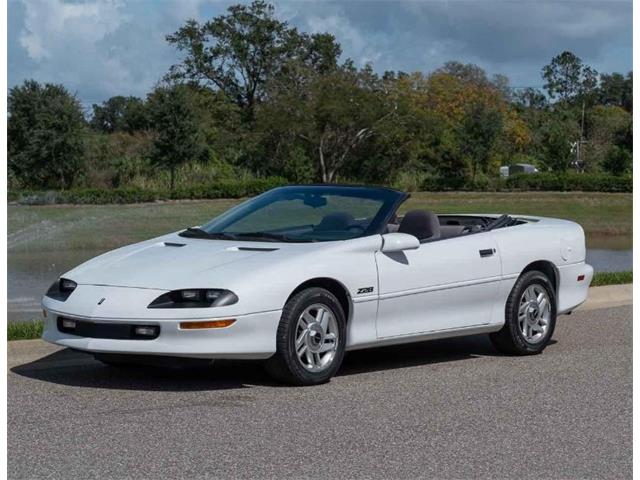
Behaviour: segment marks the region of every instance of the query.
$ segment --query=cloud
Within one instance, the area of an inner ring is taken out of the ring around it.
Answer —
[[[352,58],[359,66],[371,61],[376,70],[431,71],[449,60],[477,63],[489,72],[507,74],[515,85],[540,85],[540,68],[562,50],[571,50],[600,71],[626,71],[632,68],[631,48],[632,28],[630,1],[539,1],[535,2],[498,0],[400,1],[319,1],[275,0],[276,14],[305,32],[332,32],[342,46],[345,58]],[[88,103],[96,103],[116,94],[144,96],[180,56],[166,41],[165,36],[179,28],[187,18],[206,19],[222,13],[236,1],[190,0],[90,0],[84,1],[58,0],[9,0],[8,16],[9,86],[14,85],[28,78],[64,84]]]
[[[92,45],[114,31],[130,18],[122,12],[122,3],[115,1],[97,1],[92,3],[76,4],[66,3],[60,0],[40,0],[38,1],[24,1],[25,13],[24,27],[20,36],[20,42],[31,58],[37,61],[51,58],[52,53],[58,50],[62,46],[76,45],[83,46]]]

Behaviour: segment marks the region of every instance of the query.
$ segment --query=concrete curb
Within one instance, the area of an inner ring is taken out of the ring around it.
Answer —
[[[595,287],[591,287],[589,290],[587,301],[575,311],[584,311],[628,305],[631,305],[633,301],[633,284],[624,284],[622,285],[612,285]]]

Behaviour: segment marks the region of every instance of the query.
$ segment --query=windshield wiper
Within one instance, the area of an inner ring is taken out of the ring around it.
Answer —
[[[231,240],[235,240],[235,236],[230,234],[219,232],[221,233],[211,233],[204,230],[198,227],[189,227],[184,231],[178,234],[183,237],[194,238],[219,239]]]
[[[209,239],[236,240],[251,240],[251,239],[275,242],[310,242],[315,241],[310,239],[293,239],[283,234],[280,234],[268,232],[242,232],[238,233],[218,232],[208,232],[198,227],[191,227],[178,234],[183,237]]]
[[[245,232],[241,233],[234,233],[233,235],[239,239],[249,239],[253,238],[277,242],[277,241],[284,242],[309,242],[313,240],[305,239],[293,239],[283,234],[280,234],[268,232]]]

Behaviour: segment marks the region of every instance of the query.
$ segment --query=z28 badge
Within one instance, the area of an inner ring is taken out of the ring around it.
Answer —
[[[373,292],[373,287],[363,287],[365,288],[360,288],[357,290],[357,294],[364,294]]]

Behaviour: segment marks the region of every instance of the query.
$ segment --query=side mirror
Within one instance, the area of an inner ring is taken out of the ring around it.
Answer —
[[[381,250],[384,253],[398,252],[406,250],[418,249],[420,246],[420,241],[415,236],[403,233],[399,233],[388,233],[382,235],[383,242]]]

